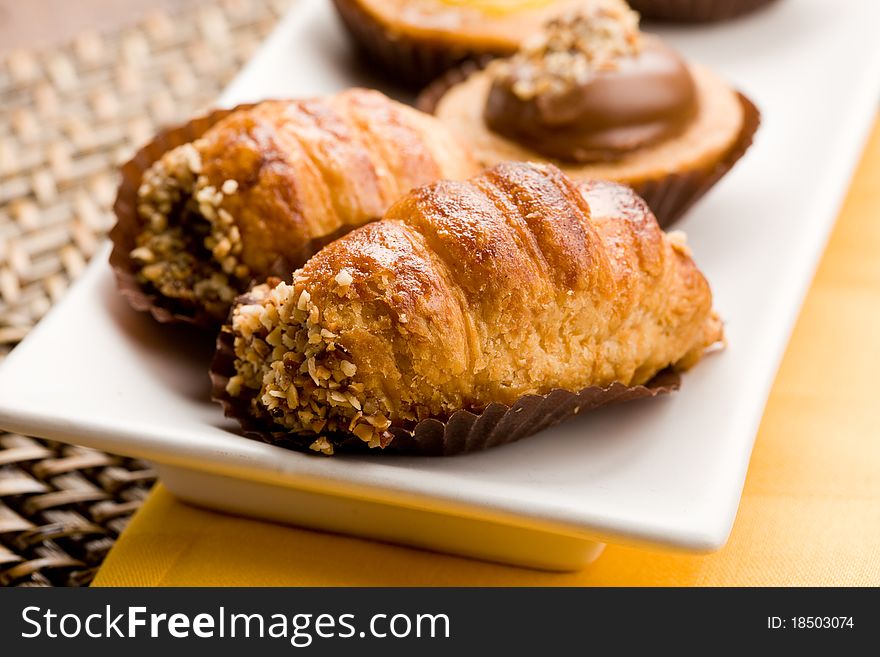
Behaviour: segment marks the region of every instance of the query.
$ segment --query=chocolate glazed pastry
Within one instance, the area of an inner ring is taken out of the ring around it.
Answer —
[[[701,23],[721,21],[731,19],[757,10],[770,4],[773,0],[629,0],[629,4],[647,20],[652,20],[691,23]]]
[[[597,75],[591,79],[584,73],[584,82],[560,87],[558,91],[549,92],[556,80],[541,77],[541,71],[529,71],[516,59],[498,63],[484,112],[484,120],[489,128],[546,156],[564,161],[586,163],[600,161],[613,161],[630,152],[679,135],[696,113],[696,89],[686,65],[675,52],[655,37],[645,37],[639,50],[616,64],[611,75]]]
[[[674,373],[692,367],[722,336],[722,325],[713,311],[710,288],[692,260],[681,234],[664,235],[645,204],[627,188],[613,183],[574,183],[552,165],[505,163],[467,182],[443,181],[414,190],[390,209],[382,220],[360,228],[324,248],[295,273],[291,284],[273,282],[254,288],[234,306],[230,323],[222,329],[212,373],[214,395],[248,435],[281,445],[329,454],[354,449],[384,449],[409,453],[454,454],[519,439],[573,415],[607,403],[667,392],[678,385]]]
[[[640,33],[636,13],[600,3],[592,11],[564,16],[547,23],[544,32],[529,40],[514,57],[492,62],[485,70],[471,65],[450,72],[420,95],[419,107],[436,115],[471,144],[478,159],[486,166],[509,160],[551,160],[576,179],[606,179],[628,184],[643,196],[664,227],[679,217],[744,155],[759,124],[759,114],[753,104],[706,69],[685,62],[658,38]]]
[[[123,178],[115,206],[118,222],[111,235],[115,247],[111,256],[120,288],[137,310],[148,310],[161,322],[182,321],[206,327],[218,325],[227,315],[233,300],[254,280],[271,275],[286,276],[326,243],[360,225],[379,218],[394,201],[413,187],[441,178],[467,178],[479,168],[468,151],[438,120],[393,101],[377,92],[355,88],[331,97],[292,101],[268,101],[230,111],[222,110],[158,136],[123,167]]]

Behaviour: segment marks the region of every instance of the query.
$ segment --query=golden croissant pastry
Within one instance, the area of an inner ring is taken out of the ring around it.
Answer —
[[[713,310],[711,291],[679,234],[664,235],[645,203],[628,188],[612,183],[574,183],[552,164],[506,163],[464,182],[442,181],[414,190],[391,208],[380,221],[360,228],[324,248],[294,274],[293,283],[257,286],[233,308],[231,325],[223,328],[234,336],[235,372],[226,385],[226,394],[250,400],[249,412],[293,433],[316,433],[312,449],[332,453],[328,437],[338,432],[353,434],[372,447],[385,447],[393,438],[389,427],[411,428],[423,418],[444,418],[460,408],[478,412],[494,401],[509,405],[524,395],[621,383],[630,386],[645,383],[666,367],[685,369],[697,362],[707,348],[722,339],[722,325]]]
[[[142,226],[130,255],[137,284],[176,312],[224,319],[233,300],[253,279],[280,272],[290,273],[327,242],[353,228],[380,217],[391,204],[412,188],[440,178],[467,178],[478,171],[468,151],[438,120],[394,101],[375,91],[353,89],[330,97],[293,101],[268,101],[233,112],[208,129],[200,138],[168,151],[144,173],[138,192],[137,211]]]

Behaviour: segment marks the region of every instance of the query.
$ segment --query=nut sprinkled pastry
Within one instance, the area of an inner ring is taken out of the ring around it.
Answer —
[[[185,321],[205,326],[216,325],[225,318],[234,299],[255,279],[287,275],[325,244],[357,226],[379,218],[392,203],[412,188],[440,178],[467,178],[479,170],[470,153],[452,133],[434,118],[391,100],[377,92],[355,88],[331,97],[292,101],[268,101],[231,111],[220,111],[159,136],[123,168],[123,180],[115,208],[119,221],[111,235],[115,247],[111,258],[121,288],[137,310],[150,310],[159,321]]]
[[[629,188],[612,183],[575,183],[550,164],[506,163],[466,182],[443,181],[414,190],[390,209],[383,219],[356,230],[324,248],[294,274],[292,284],[274,282],[254,288],[238,302],[220,336],[212,373],[214,395],[242,425],[246,435],[281,445],[328,454],[358,448],[429,454],[454,454],[516,440],[570,416],[610,402],[657,394],[675,386],[663,372],[689,369],[722,337],[722,325],[713,311],[710,287],[695,265],[681,234],[665,235],[646,206]]]

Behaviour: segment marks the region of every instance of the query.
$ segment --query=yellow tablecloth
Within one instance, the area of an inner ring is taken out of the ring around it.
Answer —
[[[754,451],[738,516],[728,546],[713,555],[695,556],[611,546],[595,564],[576,574],[548,574],[281,526],[199,510],[179,503],[160,485],[113,548],[97,578],[95,585],[644,585],[880,585],[880,269],[880,125],[878,121],[812,287],[770,397]]]

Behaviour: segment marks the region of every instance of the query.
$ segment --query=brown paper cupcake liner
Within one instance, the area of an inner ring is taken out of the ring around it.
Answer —
[[[668,175],[630,185],[646,202],[663,228],[668,227],[680,218],[741,159],[753,142],[754,136],[760,124],[760,112],[751,100],[741,93],[736,93],[743,109],[744,121],[737,139],[720,160],[708,166]],[[441,98],[453,86],[462,82],[485,65],[477,62],[467,62],[448,71],[426,88],[419,96],[416,103],[417,109],[434,115]]]
[[[425,419],[411,427],[390,427],[394,438],[384,450],[371,449],[361,440],[350,434],[331,434],[325,436],[332,444],[336,453],[372,453],[429,456],[450,456],[482,450],[517,441],[556,425],[568,419],[605,406],[643,398],[650,398],[676,391],[680,385],[680,375],[669,368],[660,373],[645,385],[631,386],[615,383],[605,387],[587,387],[576,393],[559,389],[543,395],[525,395],[511,405],[493,403],[480,412],[456,411],[446,418]],[[217,350],[211,366],[212,398],[223,406],[225,415],[238,421],[244,436],[281,447],[307,452],[317,436],[292,434],[277,427],[269,416],[255,418],[250,413],[250,397],[231,397],[226,389],[229,379],[235,375],[234,334],[225,326],[217,339]]]
[[[215,317],[202,310],[170,299],[142,288],[136,278],[136,266],[129,253],[136,247],[136,239],[143,228],[143,222],[138,213],[138,191],[144,173],[167,152],[176,147],[196,140],[220,120],[237,110],[253,107],[253,104],[243,104],[231,109],[217,109],[181,125],[163,130],[136,153],[121,169],[121,179],[113,209],[118,221],[109,234],[113,247],[110,257],[110,263],[115,273],[119,291],[136,310],[150,313],[160,323],[182,322],[206,328],[216,327],[218,323]]]
[[[693,23],[704,23],[721,21],[731,19],[754,11],[776,0],[628,0],[631,7],[647,20]]]
[[[752,145],[754,136],[760,125],[760,112],[751,100],[742,93],[736,92],[742,107],[744,119],[742,128],[734,143],[721,160],[712,165],[680,173],[672,174],[659,179],[646,181],[632,185],[633,190],[642,197],[655,214],[661,226],[666,227],[678,220],[722,178],[730,171]]]
[[[366,12],[355,0],[333,0],[343,24],[358,47],[375,63],[381,66],[383,73],[390,78],[412,88],[422,87],[446,71],[464,61],[472,59],[487,60],[493,56],[512,54],[504,51],[492,52],[456,47],[446,43],[409,37],[403,34],[391,33]]]

